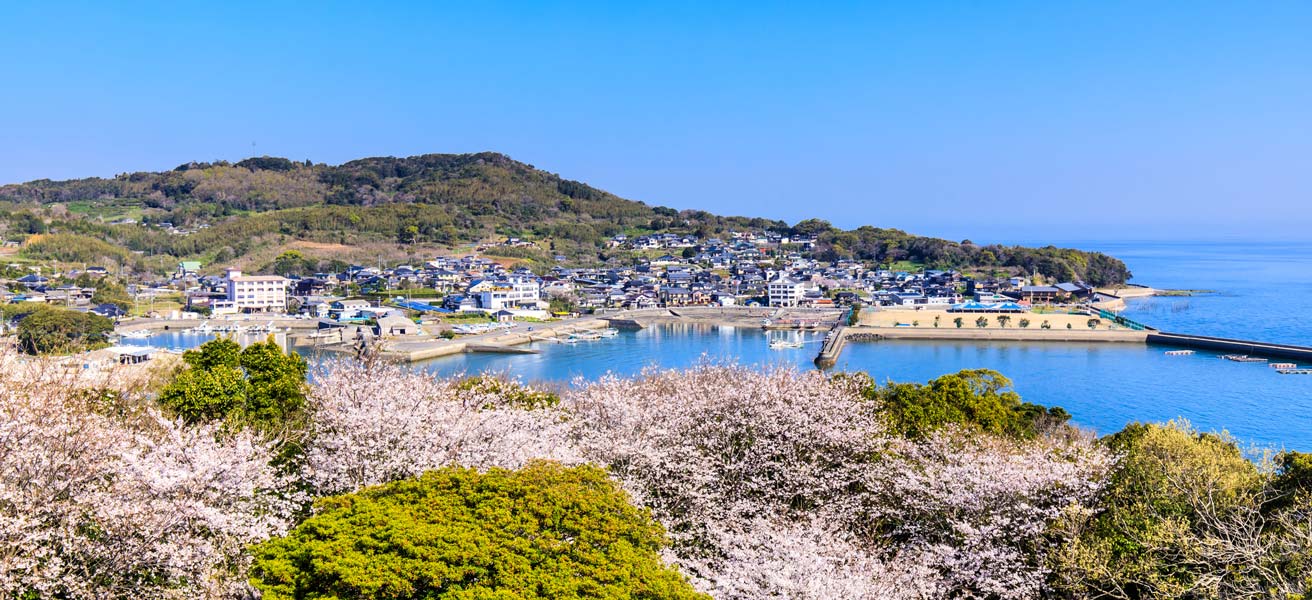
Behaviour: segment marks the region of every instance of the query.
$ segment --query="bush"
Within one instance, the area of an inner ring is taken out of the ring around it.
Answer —
[[[1049,408],[1022,402],[1020,396],[1011,389],[1011,381],[995,371],[980,369],[945,375],[924,384],[890,384],[884,387],[870,386],[865,393],[869,398],[882,400],[887,423],[891,430],[908,437],[922,437],[947,425],[957,425],[990,433],[1022,438],[1033,438],[1041,429],[1066,422],[1071,416],[1059,407]]]
[[[676,571],[662,563],[659,551],[665,542],[662,530],[645,511],[632,505],[601,468],[586,466],[571,468],[539,461],[517,471],[493,469],[483,475],[475,470],[454,467],[316,502],[317,512],[285,537],[268,541],[254,548],[253,582],[268,600],[315,598],[567,598],[590,597],[629,598],[702,598]]]
[[[1304,496],[1281,489],[1287,475],[1300,472],[1297,455],[1288,455],[1276,477],[1243,455],[1229,436],[1197,432],[1187,424],[1133,424],[1103,442],[1121,457],[1102,500],[1103,510],[1094,518],[1070,527],[1081,534],[1055,567],[1061,585],[1076,597],[1177,598],[1301,598],[1312,587],[1311,548],[1312,532],[1312,503]],[[1282,500],[1283,507],[1271,506],[1270,499]]]

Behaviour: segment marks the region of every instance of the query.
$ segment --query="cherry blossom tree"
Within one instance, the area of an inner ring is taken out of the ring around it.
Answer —
[[[440,378],[376,360],[333,363],[318,374],[308,400],[310,419],[302,460],[304,481],[319,495],[346,493],[367,486],[418,475],[426,471],[452,465],[486,469],[492,467],[515,469],[536,458],[572,463],[581,462],[569,441],[567,417],[561,410],[548,406],[525,407],[519,400],[525,397],[525,390],[516,385],[465,385],[465,378]]]
[[[292,512],[302,501],[288,487],[289,482],[270,466],[272,442],[241,434],[229,434],[210,427],[189,427],[161,415],[126,387],[100,377],[71,374],[48,363],[28,361],[0,371],[0,589],[4,595],[77,598],[218,598],[245,594],[246,547],[288,529]]]

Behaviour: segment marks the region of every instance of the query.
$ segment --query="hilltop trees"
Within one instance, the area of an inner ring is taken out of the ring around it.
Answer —
[[[933,268],[996,267],[1058,279],[1080,279],[1095,285],[1122,283],[1130,276],[1123,262],[1109,256],[1070,249],[985,246],[911,235],[898,230],[867,227],[845,232],[818,218],[794,224],[758,218],[719,216],[703,211],[652,207],[540,170],[497,153],[364,158],[335,166],[297,162],[275,157],[250,158],[239,162],[189,163],[167,172],[125,174],[112,179],[91,178],[58,182],[46,180],[0,186],[0,221],[9,222],[10,231],[65,236],[34,244],[23,251],[30,257],[81,262],[114,261],[144,265],[149,261],[130,252],[179,257],[228,255],[241,256],[291,238],[331,243],[376,242],[453,244],[480,240],[497,231],[511,229],[556,242],[555,252],[579,259],[594,257],[608,237],[634,228],[706,236],[729,230],[763,230],[818,237],[814,254],[827,260],[853,258],[887,264],[907,259]],[[108,199],[125,208],[144,209],[143,223],[190,227],[204,223],[212,226],[180,237],[160,228],[105,224],[101,219],[64,214],[51,207],[58,203],[101,203]]]

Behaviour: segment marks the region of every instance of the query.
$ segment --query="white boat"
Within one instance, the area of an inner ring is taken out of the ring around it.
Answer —
[[[209,333],[214,330],[212,326],[208,322],[204,322],[198,326],[191,329],[190,332],[201,333]]]
[[[619,334],[619,330],[614,328],[607,328],[601,330],[597,332],[597,335],[603,338],[611,338],[615,337]]]
[[[769,348],[774,350],[791,349],[803,348],[803,342],[800,340],[791,340],[777,339],[769,341]]]
[[[133,331],[129,331],[120,333],[119,336],[123,338],[132,339],[144,339],[151,336],[151,332],[148,330],[137,330]]]

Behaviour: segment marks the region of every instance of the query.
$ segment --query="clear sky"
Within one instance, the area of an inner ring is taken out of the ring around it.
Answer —
[[[334,163],[365,156],[492,150],[647,203],[795,220],[818,215],[844,227],[873,224],[959,239],[1312,237],[1312,2],[1097,2],[728,3],[312,2],[107,3],[5,2],[0,8],[0,183],[166,169],[184,162],[269,155]]]

